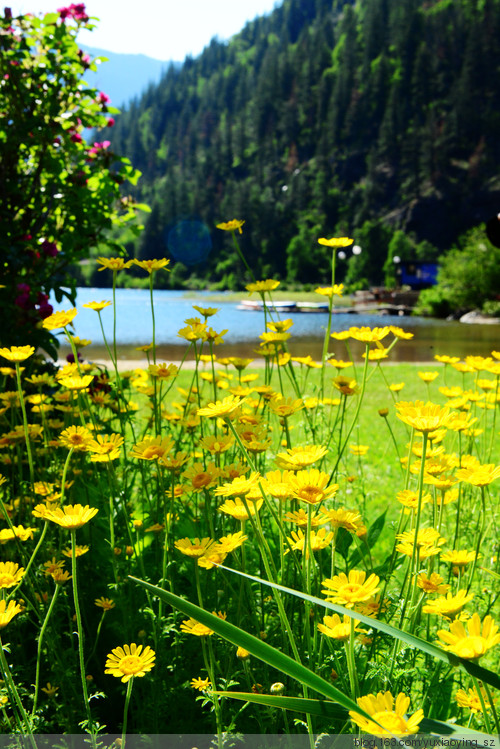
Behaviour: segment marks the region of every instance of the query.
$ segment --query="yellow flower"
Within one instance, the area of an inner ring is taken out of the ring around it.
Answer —
[[[103,271],[107,269],[114,271],[118,271],[130,268],[132,264],[132,260],[126,261],[120,257],[116,258],[112,258],[98,257],[96,262],[103,267],[98,268],[98,271]]]
[[[53,686],[49,681],[46,686],[47,687],[42,687],[41,690],[42,691],[47,695],[49,699],[54,698],[59,688],[58,686]]]
[[[10,562],[0,562],[0,589],[5,589],[13,587],[19,583],[26,571],[16,563]]]
[[[410,332],[405,331],[397,326],[389,326],[390,331],[396,338],[408,340],[413,338],[414,334]]]
[[[178,374],[178,367],[172,363],[167,365],[166,363],[155,365],[151,365],[148,367],[148,371],[151,376],[162,380],[166,380],[170,379],[174,377]]]
[[[65,447],[78,451],[86,451],[93,440],[92,436],[87,428],[79,426],[71,426],[62,432],[59,438],[59,442]]]
[[[242,227],[246,220],[240,220],[234,219],[227,222],[223,222],[216,225],[216,228],[226,231],[237,231],[242,235]]]
[[[207,537],[202,539],[196,538],[192,542],[188,537],[175,542],[175,547],[183,554],[192,558],[198,558],[206,554],[213,546],[215,542],[211,538]]]
[[[458,479],[465,482],[478,487],[482,487],[488,485],[500,476],[500,466],[495,467],[495,464],[484,464],[461,469],[457,470],[456,475]]]
[[[244,541],[249,538],[240,531],[240,532],[229,534],[220,538],[217,544],[218,550],[225,554],[230,553],[236,549],[243,545]]]
[[[147,271],[151,275],[155,271],[165,268],[166,270],[171,260],[163,258],[164,259],[155,259],[143,260],[141,261],[136,259],[132,263]]]
[[[91,460],[93,462],[97,462],[117,459],[120,455],[120,448],[123,443],[123,437],[118,434],[111,434],[109,435],[97,435],[97,439],[89,443],[88,450],[92,453]]]
[[[59,381],[62,386],[70,390],[83,390],[87,388],[90,384],[94,378],[93,375],[88,375],[84,376],[74,375],[75,376],[63,377],[59,378]]]
[[[455,566],[460,567],[464,567],[475,559],[476,555],[476,551],[458,550],[453,550],[449,551],[442,552],[441,557],[442,561],[448,562]]]
[[[182,474],[191,484],[192,490],[196,492],[200,492],[215,485],[220,475],[220,469],[216,468],[215,463],[208,463],[205,468],[202,463],[197,462]]]
[[[418,494],[416,491],[408,490],[402,490],[396,495],[396,499],[403,505],[407,508],[414,510],[418,509]],[[432,501],[432,497],[430,493],[422,494],[422,506]]]
[[[0,544],[4,544],[11,540],[17,538],[22,541],[32,540],[33,536],[33,533],[38,530],[35,528],[26,528],[21,525],[17,526],[13,526],[12,528],[5,528],[0,530]]]
[[[225,483],[216,488],[214,492],[215,496],[232,497],[241,497],[247,495],[250,491],[256,487],[261,477],[258,472],[252,472],[248,478],[244,477],[236,477],[229,483]]]
[[[78,559],[78,557],[88,553],[90,547],[86,545],[83,546],[77,545],[75,547],[75,555]],[[70,559],[72,556],[72,550],[70,546],[62,551],[62,554]]]
[[[0,348],[0,356],[12,362],[20,362],[25,360],[31,356],[35,351],[35,347],[27,345],[25,346],[13,346],[9,348]]]
[[[93,301],[82,305],[84,308],[88,308],[93,310],[99,312],[106,308],[107,307],[112,305],[112,301],[105,301],[97,302]]]
[[[319,294],[331,298],[335,295],[341,297],[344,289],[344,284],[335,284],[330,287],[317,287],[314,291]]]
[[[444,648],[460,657],[467,659],[475,659],[480,657],[493,647],[500,642],[500,635],[498,632],[498,627],[494,622],[491,616],[487,615],[482,623],[478,613],[474,613],[471,618],[466,622],[467,630],[462,622],[456,620],[450,624],[450,631],[439,630],[437,634],[440,639],[445,643]]]
[[[452,357],[445,355],[435,355],[434,358],[437,361],[441,363],[450,364],[454,364],[459,362],[461,358],[457,357]]]
[[[342,375],[340,375],[332,379],[334,387],[343,395],[348,396],[353,395],[360,391],[354,378],[350,378]]]
[[[348,332],[350,337],[361,342],[368,343],[379,342],[389,334],[390,330],[389,326],[381,327],[376,327],[372,329],[366,326],[364,327],[351,327]]]
[[[144,676],[147,672],[151,671],[155,664],[155,652],[147,645],[143,650],[143,646],[134,643],[115,648],[108,654],[105,666],[105,674],[109,674],[121,679],[123,683],[128,682],[131,678]]]
[[[220,311],[220,308],[205,308],[195,305],[193,305],[193,309],[194,309],[200,313],[205,319],[214,315],[219,311]]]
[[[352,443],[349,447],[351,453],[356,456],[365,456],[370,448],[366,445],[352,445]]]
[[[301,399],[283,398],[280,394],[272,397],[269,403],[269,407],[275,414],[281,418],[287,418],[300,410],[305,406]]]
[[[143,460],[158,460],[162,458],[171,450],[174,445],[174,441],[170,436],[164,437],[159,436],[157,437],[147,437],[134,446],[130,454],[132,457]]]
[[[23,609],[19,604],[12,600],[9,601],[8,606],[5,599],[0,601],[0,629],[5,628],[8,624],[17,614],[21,613]]]
[[[80,504],[74,505],[67,505],[62,508],[58,508],[47,513],[46,518],[64,528],[71,530],[80,528],[92,519],[97,514],[98,509],[89,507],[88,505],[84,506]]]
[[[255,502],[248,502],[246,507],[240,497],[235,500],[226,500],[218,509],[218,511],[227,514],[240,521],[249,519],[249,515],[255,515],[262,505],[264,500],[262,499]]]
[[[290,479],[293,475],[292,471],[286,470],[282,471],[279,470],[275,471],[271,471],[267,473],[263,482],[264,491],[277,499],[286,500],[292,496],[292,488],[290,483]]]
[[[317,504],[334,496],[339,488],[338,484],[327,486],[330,478],[328,474],[313,468],[314,469],[300,471],[290,478],[290,483],[292,487],[292,496],[309,504]]]
[[[234,443],[234,438],[232,435],[218,436],[209,435],[200,440],[200,446],[212,454],[222,454],[231,448]]]
[[[328,239],[324,238],[319,238],[318,243],[324,246],[335,248],[341,248],[350,246],[354,240],[347,237],[340,237],[336,238],[332,238]]]
[[[365,581],[366,575],[365,571],[350,570],[348,578],[344,572],[323,581],[323,585],[327,587],[322,592],[326,597],[327,601],[334,603],[338,603],[351,609],[355,604],[369,600],[379,589],[378,585],[380,578],[372,573]]]
[[[251,293],[255,292],[269,292],[274,290],[280,285],[280,281],[268,279],[246,285],[245,289]]]
[[[468,708],[475,713],[483,712],[483,709],[479,695],[476,688],[469,688],[468,692],[462,689],[459,689],[456,694],[456,701],[460,707],[464,707]],[[493,709],[489,703],[486,691],[484,687],[480,687],[483,699],[486,709]]]
[[[113,599],[105,598],[106,597],[102,597],[94,600],[96,601],[94,602],[96,606],[101,608],[105,611],[109,611],[115,607],[115,603]]]
[[[65,311],[58,311],[43,320],[42,326],[49,331],[65,327],[71,324],[74,318],[77,314],[77,308]]]
[[[362,525],[361,515],[355,511],[350,511],[344,508],[336,508],[338,509],[323,510],[321,513],[322,522],[329,523],[336,528],[341,527],[350,532],[357,533],[358,528]]]
[[[391,391],[392,392],[399,392],[404,388],[405,384],[406,383],[392,383],[389,387],[389,388]]]
[[[430,432],[446,426],[450,417],[450,412],[448,407],[443,407],[429,402],[425,404],[419,400],[414,402],[400,402],[396,404],[397,415],[402,421],[420,432]]]
[[[309,545],[313,552],[321,550],[327,547],[331,542],[335,534],[333,531],[327,532],[326,528],[322,528],[317,531],[311,531],[308,545],[306,542],[306,536],[302,530],[294,531],[291,532],[291,538],[288,538],[290,545],[293,550],[302,552],[308,559],[309,555]]]
[[[219,544],[214,544],[214,546],[209,549],[208,553],[200,557],[198,557],[197,562],[198,566],[207,569],[212,569],[217,566],[223,563],[227,555],[222,549]]]
[[[182,622],[180,627],[181,631],[198,636],[206,636],[213,635],[214,631],[205,625],[204,625],[192,618],[191,618]],[[224,621],[226,618],[226,614],[219,611],[220,612],[213,611],[212,613]]]
[[[348,712],[351,718],[365,733],[377,736],[397,735],[395,736],[418,734],[420,723],[424,716],[423,710],[417,710],[410,718],[406,717],[411,699],[403,693],[399,693],[395,701],[390,691],[384,693],[380,692],[376,695],[372,694],[357,698],[358,706],[372,717],[373,721],[367,719],[353,711]]]
[[[435,593],[444,594],[450,589],[450,585],[444,583],[444,579],[437,573],[433,573],[429,576],[424,572],[417,575],[417,586],[426,593]]]
[[[388,358],[389,353],[389,349],[384,348],[372,349],[368,351],[368,360],[377,362],[382,360]],[[367,352],[363,353],[363,358],[366,358],[366,353]]]
[[[203,408],[197,410],[197,416],[207,416],[208,418],[223,417],[228,416],[234,412],[240,405],[243,399],[232,395],[225,398],[221,401],[218,401],[214,403],[209,403],[209,405]]]
[[[446,542],[446,539],[440,536],[438,531],[432,528],[422,528],[418,530],[416,543],[421,561],[422,560],[440,553],[439,547]],[[398,551],[409,556],[413,556],[413,548],[415,544],[415,530],[399,534],[395,537],[402,542],[395,547]]]
[[[283,453],[279,453],[276,457],[276,463],[279,468],[294,471],[300,470],[313,464],[323,458],[329,450],[323,446],[310,445],[308,446],[289,448]]]
[[[351,618],[344,614],[342,621],[337,613],[330,616],[323,616],[323,624],[319,623],[317,626],[318,630],[329,637],[335,639],[342,641],[346,641],[350,638],[351,626]],[[354,620],[354,631],[359,632],[366,633],[366,630],[360,629],[358,625],[361,623],[357,620]]]
[[[419,371],[417,373],[421,380],[426,383],[430,384],[431,383],[439,376],[439,372],[423,372]]]
[[[424,605],[422,610],[424,613],[435,614],[449,618],[454,618],[461,610],[465,604],[469,602],[475,597],[472,593],[468,595],[466,590],[459,590],[457,594],[448,593],[444,596],[435,599]]]
[[[194,689],[201,691],[209,691],[212,685],[210,680],[208,678],[204,679],[199,677],[193,678],[190,682],[190,686]]]

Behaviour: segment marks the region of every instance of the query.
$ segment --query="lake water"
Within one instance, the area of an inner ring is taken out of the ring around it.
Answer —
[[[238,310],[235,301],[212,302],[211,292],[194,292],[158,290],[154,292],[156,335],[159,360],[172,361],[181,359],[188,344],[176,334],[185,324],[185,319],[200,316],[192,305],[217,307],[220,311],[207,322],[217,331],[229,329],[221,346],[216,347],[216,353],[222,356],[243,356],[256,357],[260,336],[264,331],[264,312]],[[345,330],[352,326],[368,326],[397,325],[414,334],[414,339],[399,341],[391,355],[392,361],[432,361],[435,354],[445,354],[463,357],[470,354],[488,356],[492,350],[500,350],[500,325],[478,325],[414,317],[393,317],[370,314],[338,313],[332,317],[332,332]],[[134,350],[138,346],[150,343],[152,339],[152,325],[149,290],[137,289],[116,289],[117,335],[119,359],[144,359],[144,353]],[[97,313],[81,306],[91,301],[112,300],[112,290],[103,288],[78,288],[76,305],[78,314],[74,321],[75,331],[78,336],[92,340],[92,345],[86,349],[86,358],[107,358]],[[312,355],[316,360],[321,358],[322,342],[329,315],[321,313],[283,313],[281,318],[290,318],[294,321],[289,347],[293,356]],[[113,334],[113,307],[107,307],[101,314],[107,340],[111,345]],[[344,344],[331,339],[329,350],[340,357],[346,354]],[[66,300],[59,304],[51,300],[55,310],[67,309],[71,306]],[[365,349],[352,345],[354,355]],[[61,356],[67,354],[66,347],[61,345]]]

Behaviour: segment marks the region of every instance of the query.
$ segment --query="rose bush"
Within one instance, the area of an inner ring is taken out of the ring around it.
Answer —
[[[135,218],[137,206],[120,192],[125,182],[135,184],[140,174],[128,160],[112,152],[105,137],[88,144],[84,138],[86,128],[98,132],[113,126],[116,110],[109,107],[109,97],[84,83],[85,71],[96,69],[95,62],[79,48],[76,38],[80,28],[94,28],[83,4],[73,4],[41,18],[31,15],[14,17],[7,7],[0,19],[0,233],[2,244],[0,267],[0,300],[4,321],[0,335],[3,345],[28,344],[42,347],[55,357],[58,340],[41,326],[41,321],[53,311],[48,297],[52,291],[59,302],[65,295],[74,304],[76,282],[69,271],[71,264],[86,258],[89,248],[98,245],[111,248],[115,254],[122,249],[110,235],[111,229]],[[135,232],[141,228],[133,223]]]

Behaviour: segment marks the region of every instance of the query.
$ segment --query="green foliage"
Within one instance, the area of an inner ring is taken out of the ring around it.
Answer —
[[[486,239],[484,227],[478,227],[461,237],[457,246],[450,250],[441,260],[437,288],[423,291],[419,304],[420,309],[427,310],[432,314],[446,313],[450,310],[461,310],[481,309],[486,302],[488,311],[498,309],[498,291],[500,287],[500,249],[495,247]]]
[[[3,313],[12,323],[2,329],[2,344],[28,344],[42,346],[53,354],[57,340],[40,326],[42,319],[52,312],[48,295],[54,290],[57,299],[67,296],[70,304],[74,303],[75,274],[69,272],[70,265],[86,257],[91,247],[111,248],[115,254],[121,248],[109,238],[109,231],[136,217],[133,200],[120,197],[120,186],[127,182],[136,186],[139,175],[127,158],[119,158],[109,147],[109,140],[87,144],[84,139],[84,129],[105,130],[107,136],[114,121],[109,115],[117,112],[108,106],[107,96],[85,84],[85,71],[97,68],[79,48],[75,39],[80,28],[94,28],[78,5],[60,12],[48,14],[43,19],[31,15],[12,18],[8,8],[0,19],[0,139],[0,229],[3,246],[0,268],[1,300]]]
[[[398,228],[409,234],[418,260],[422,241],[446,251],[463,231],[488,218],[493,202],[490,198],[500,156],[497,102],[500,62],[500,0],[426,3],[421,0],[372,0],[310,3],[286,0],[274,12],[249,24],[227,44],[213,40],[199,57],[170,72],[117,120],[112,143],[145,173],[136,195],[160,207],[159,221],[147,220],[147,230],[135,248],[141,257],[149,257],[164,245],[164,228],[190,215],[201,218],[211,230],[218,222],[236,217],[246,219],[244,250],[257,276],[286,275],[295,282],[303,271],[316,284],[314,248],[318,236],[334,236],[339,225],[365,249],[357,234],[368,221],[392,226],[387,241],[354,262],[348,278],[352,286],[365,281],[379,285],[394,268],[383,269],[391,236]],[[220,282],[227,271],[218,264],[226,241],[214,231],[214,247],[205,264],[195,267],[195,275],[207,282]],[[322,218],[315,236],[309,221],[311,214]],[[239,269],[235,255],[230,251],[231,263]],[[242,282],[243,271],[233,270]]]

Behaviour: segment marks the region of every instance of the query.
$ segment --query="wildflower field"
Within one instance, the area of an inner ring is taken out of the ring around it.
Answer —
[[[256,349],[264,364],[255,370],[250,359],[224,358],[223,331],[216,331],[217,310],[196,306],[180,333],[196,362],[193,368],[157,361],[154,341],[144,348],[149,368],[118,372],[116,340],[108,341],[109,369],[86,362],[75,309],[46,317],[43,328],[68,337],[74,361],[59,369],[39,358],[32,346],[1,348],[1,523],[0,602],[1,732],[106,734],[217,733],[220,747],[230,733],[374,734],[379,735],[500,733],[497,710],[499,648],[498,611],[498,431],[500,352],[460,360],[438,355],[433,366],[390,365],[390,352],[407,333],[399,327],[353,328],[334,334],[328,321],[322,362],[290,356],[293,326],[270,311]],[[138,262],[149,274],[154,322],[154,277],[169,261]],[[278,282],[260,281],[246,287],[267,300]],[[128,265],[123,259],[99,259],[116,274]],[[333,284],[317,291],[331,302],[343,289]],[[99,314],[113,299],[91,303],[83,314]],[[235,240],[236,222],[228,222]]]

